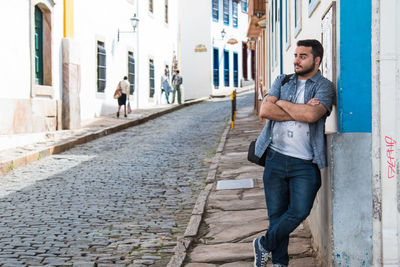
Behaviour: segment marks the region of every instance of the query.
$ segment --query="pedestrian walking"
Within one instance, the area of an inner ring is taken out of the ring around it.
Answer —
[[[120,89],[122,93],[120,97],[118,99],[118,105],[117,118],[119,117],[120,113],[121,106],[124,105],[124,117],[127,117],[127,110],[126,103],[127,99],[129,102],[129,94],[130,84],[127,76],[124,76],[123,80],[122,80],[118,83],[117,90]]]
[[[170,104],[169,99],[169,95],[172,90],[170,85],[169,82],[169,78],[168,71],[169,70],[165,69],[164,74],[161,78],[161,88],[162,92],[160,93],[165,93],[166,100],[168,104]]]
[[[176,72],[173,76],[172,80],[173,90],[172,100],[171,103],[174,103],[175,101],[175,96],[177,93],[177,100],[178,104],[181,104],[181,90],[180,88],[183,81],[183,79],[181,75],[180,74],[179,70],[176,70]]]
[[[277,77],[269,91],[264,97],[260,111],[260,116],[267,119],[266,125],[257,139],[255,153],[260,158],[265,154],[266,159],[263,177],[264,189],[269,221],[269,227],[264,236],[257,238],[253,241],[254,253],[254,267],[266,266],[268,260],[272,259],[273,266],[288,266],[289,262],[288,250],[289,236],[310,213],[316,195],[321,185],[320,169],[327,167],[326,146],[324,139],[325,121],[331,111],[334,94],[334,90],[332,82],[322,76],[319,68],[323,55],[323,48],[320,42],[316,40],[299,40],[294,55],[294,62],[295,73],[291,75],[281,75]]]

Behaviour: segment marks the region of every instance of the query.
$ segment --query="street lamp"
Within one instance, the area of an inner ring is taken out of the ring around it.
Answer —
[[[221,32],[221,34],[222,40],[223,40],[226,34],[226,33],[224,28]]]
[[[139,18],[136,16],[136,12],[133,16],[133,17],[130,18],[130,22],[133,29],[133,31],[120,31],[118,27],[118,37],[117,39],[119,43],[120,38],[120,34],[123,33],[135,33],[136,31],[136,27],[137,27],[139,22]]]

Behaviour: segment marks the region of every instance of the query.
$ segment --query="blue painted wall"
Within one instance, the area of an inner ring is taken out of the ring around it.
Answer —
[[[338,131],[342,133],[361,132],[370,133],[372,116],[371,111],[371,93],[372,89],[371,84],[371,2],[363,0],[346,1],[342,0],[339,5],[339,27],[340,31],[339,56],[339,64],[337,85],[338,99]]]

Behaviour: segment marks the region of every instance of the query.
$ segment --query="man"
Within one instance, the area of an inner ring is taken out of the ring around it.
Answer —
[[[124,76],[123,80],[119,82],[118,87],[118,88],[122,90],[122,94],[118,99],[118,106],[117,117],[119,117],[120,113],[120,109],[123,104],[124,106],[124,117],[127,117],[126,106],[126,102],[127,98],[129,101],[130,88],[130,84],[127,76]]]
[[[177,92],[177,100],[178,104],[181,104],[181,94],[180,87],[183,81],[183,80],[182,76],[178,73],[180,73],[179,70],[176,70],[176,72],[173,76],[172,80],[173,90],[172,102],[170,103],[174,103],[175,99],[175,95]]]
[[[291,76],[281,75],[276,79],[263,101],[260,111],[260,116],[268,120],[256,143],[255,153],[259,158],[266,152],[266,160],[263,178],[264,188],[269,220],[269,228],[265,235],[253,241],[255,257],[254,266],[266,266],[268,260],[272,258],[273,266],[287,266],[289,262],[288,249],[289,235],[310,213],[316,194],[320,187],[321,183],[320,169],[327,167],[326,152],[326,146],[324,141],[325,121],[331,110],[334,94],[333,84],[321,75],[319,68],[323,55],[323,48],[320,42],[316,40],[302,40],[297,42],[294,58],[295,73]]]
[[[169,74],[168,69],[165,69],[164,71],[164,75],[162,75],[161,80],[161,95],[163,91],[165,94],[166,100],[168,104],[170,104],[169,99],[169,94],[171,90],[171,88],[169,82]]]

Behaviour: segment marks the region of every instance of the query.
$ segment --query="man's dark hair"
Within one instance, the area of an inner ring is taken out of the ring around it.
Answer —
[[[322,62],[323,55],[324,51],[322,44],[317,40],[313,39],[308,39],[306,40],[300,40],[297,42],[297,46],[301,46],[310,47],[312,48],[311,54],[312,53],[315,60],[316,57],[320,57],[320,62]]]
[[[129,78],[126,76],[124,76],[124,80],[127,80]]]
[[[180,73],[179,70],[176,70],[176,73],[179,74]]]

